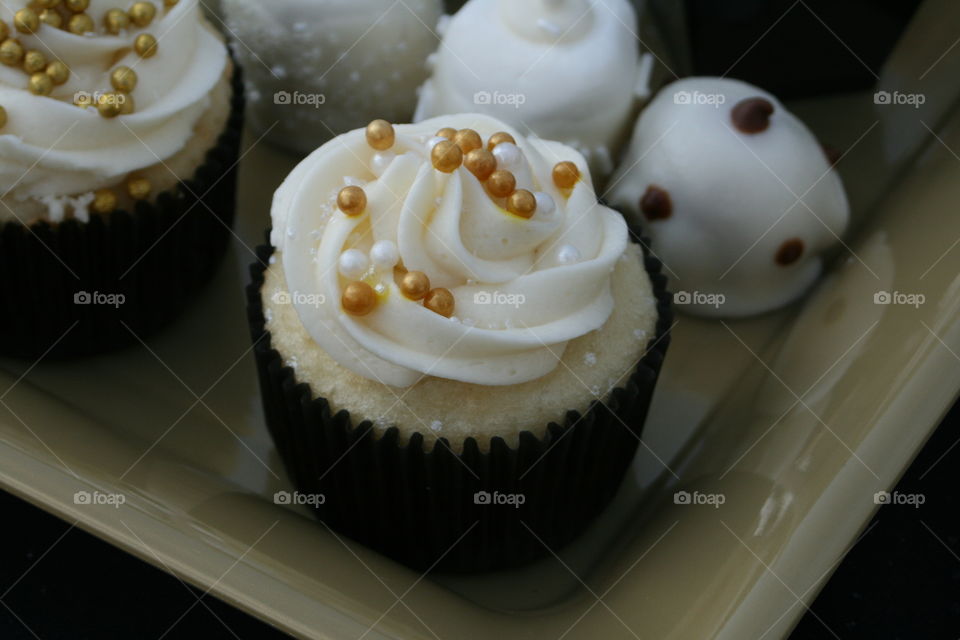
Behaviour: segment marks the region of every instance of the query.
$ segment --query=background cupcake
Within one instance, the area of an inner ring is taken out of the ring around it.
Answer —
[[[211,272],[225,249],[234,203],[234,165],[238,149],[241,112],[239,81],[220,36],[201,17],[196,0],[137,2],[119,8],[109,0],[53,2],[9,2],[0,7],[0,122],[0,299],[5,307],[0,322],[0,348],[6,353],[36,355],[56,344],[55,353],[74,354],[100,350],[135,340],[121,323],[142,336],[170,320]]]
[[[271,246],[264,248],[249,291],[251,318],[268,424],[287,467],[301,491],[325,494],[317,515],[336,528],[415,567],[440,562],[445,569],[477,569],[525,562],[545,552],[526,525],[554,549],[571,540],[612,497],[634,452],[666,343],[669,310],[658,267],[633,243],[621,215],[597,203],[583,156],[563,144],[524,137],[498,120],[483,115],[457,115],[394,128],[381,120],[332,140],[300,163],[274,195]]]

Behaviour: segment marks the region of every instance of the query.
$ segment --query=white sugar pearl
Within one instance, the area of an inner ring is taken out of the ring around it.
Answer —
[[[370,254],[370,258],[376,268],[383,271],[391,269],[399,263],[399,252],[395,243],[388,240],[383,240],[375,243],[371,249]]]
[[[378,177],[382,176],[395,157],[395,154],[391,152],[378,152],[373,155],[371,162],[371,171]]]
[[[517,167],[522,162],[522,152],[515,144],[507,142],[503,142],[494,147],[493,154],[497,161],[497,165],[498,169],[509,169]]]
[[[549,194],[542,192],[537,192],[534,194],[536,201],[536,212],[543,216],[549,216],[553,214],[556,208],[555,200]]]
[[[579,262],[581,258],[581,254],[578,248],[572,245],[566,244],[559,247],[557,254],[557,260],[560,265],[570,265]]]
[[[433,148],[439,143],[448,139],[440,136],[434,136],[429,138],[426,144],[428,152],[432,152]]]
[[[341,254],[338,261],[338,270],[340,274],[349,279],[357,279],[363,276],[369,268],[369,261],[366,255],[362,251],[355,249],[349,249]]]

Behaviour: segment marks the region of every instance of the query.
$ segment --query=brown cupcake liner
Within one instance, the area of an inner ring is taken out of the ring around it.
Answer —
[[[293,483],[301,495],[323,495],[322,503],[311,505],[316,516],[333,529],[415,569],[454,572],[480,571],[526,564],[559,549],[577,537],[614,497],[637,448],[653,391],[668,346],[672,312],[660,261],[645,252],[645,265],[652,282],[658,310],[657,333],[630,377],[602,402],[594,401],[584,414],[569,410],[563,424],[550,423],[540,439],[529,430],[521,431],[517,448],[510,447],[501,437],[492,438],[488,452],[482,452],[473,438],[466,439],[461,452],[454,452],[443,437],[430,448],[417,432],[402,446],[397,427],[391,427],[378,437],[369,419],[356,423],[347,410],[333,413],[327,400],[313,395],[308,384],[299,381],[272,345],[265,323],[261,295],[266,265],[274,249],[266,244],[258,248],[259,261],[251,266],[252,282],[247,286],[248,314],[267,425]],[[493,504],[495,496],[523,495],[522,505]],[[478,496],[490,495],[489,504],[478,503]]]
[[[138,202],[132,212],[117,210],[105,216],[92,215],[88,223],[72,219],[57,223],[41,221],[27,225],[13,220],[0,226],[0,354],[29,358],[78,356],[107,351],[128,345],[159,330],[176,318],[215,272],[227,248],[236,205],[236,161],[239,154],[244,106],[241,69],[235,64],[232,85],[231,111],[225,129],[192,178],[159,195],[155,203]]]

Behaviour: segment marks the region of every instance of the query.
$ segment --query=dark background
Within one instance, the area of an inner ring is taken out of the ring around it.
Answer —
[[[81,640],[91,638],[286,638],[283,634],[208,595],[196,603],[202,592],[77,529],[67,532],[68,524],[7,494],[0,494],[0,511],[3,515],[5,545],[0,559],[0,639]],[[843,640],[872,639],[956,639],[960,630],[960,520],[957,516],[960,450],[960,403],[956,404],[897,486],[901,493],[922,493],[927,501],[920,508],[890,504],[881,509],[815,601],[792,636],[792,640],[839,638]]]

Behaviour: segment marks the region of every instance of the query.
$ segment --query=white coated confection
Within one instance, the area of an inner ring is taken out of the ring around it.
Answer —
[[[640,115],[627,154],[612,181],[610,201],[643,225],[652,242],[653,252],[664,261],[678,309],[706,316],[743,316],[773,310],[803,295],[822,270],[822,253],[840,240],[849,219],[849,206],[840,177],[811,131],[771,94],[741,81],[707,77],[682,79],[664,88]]]
[[[442,13],[442,0],[220,0],[227,25],[238,45],[233,48],[244,69],[247,91],[247,120],[256,131],[265,132],[271,141],[307,154],[337,134],[363,126],[376,117],[398,122],[411,120],[416,102],[416,90],[428,75],[423,62],[439,43],[433,30]]]
[[[568,342],[601,327],[612,313],[611,272],[627,248],[628,233],[622,216],[597,202],[584,157],[561,143],[526,138],[501,121],[480,114],[461,114],[395,127],[394,160],[383,175],[377,178],[368,165],[374,154],[361,129],[336,137],[302,161],[277,190],[273,199],[271,243],[282,253],[283,270],[299,319],[313,340],[341,365],[364,377],[400,387],[413,385],[423,374],[482,385],[511,385],[539,378],[556,368]],[[484,139],[501,130],[514,136],[527,164],[517,173],[518,187],[550,194],[554,209],[525,219],[507,212],[464,166],[446,174],[434,168],[424,142],[434,131],[444,127],[475,129]],[[391,271],[364,279],[381,294],[373,311],[363,316],[349,315],[339,304],[348,281],[337,274],[336,261],[345,250],[356,249],[378,260],[385,243],[395,244],[405,270],[425,272],[432,286],[449,289],[455,298],[455,316],[449,319],[402,295]],[[368,201],[364,214],[348,217],[334,205],[345,173],[360,178]],[[552,169],[557,159],[575,162],[585,177],[566,195],[552,182]],[[557,246],[568,245],[582,258],[573,265],[557,260]],[[326,299],[322,306],[297,301]]]
[[[480,112],[499,118],[527,134],[563,142],[583,153],[598,179],[608,175],[613,168],[612,160],[626,135],[638,101],[638,86],[644,83],[638,48],[636,13],[628,0],[470,0],[446,24],[443,41],[434,59],[432,77],[423,85],[414,121],[449,113]]]

